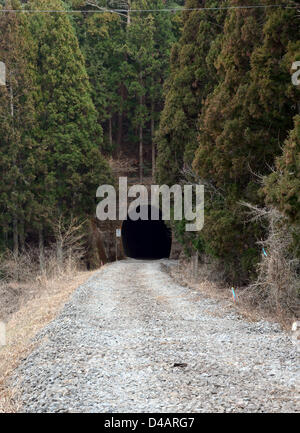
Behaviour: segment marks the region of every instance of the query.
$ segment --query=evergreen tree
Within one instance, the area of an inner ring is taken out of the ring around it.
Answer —
[[[130,13],[131,8],[160,9],[168,7],[170,3],[160,0],[125,2],[111,2],[96,0],[90,1],[87,6],[84,1],[79,1],[79,5],[83,8],[89,8],[97,10],[121,7],[128,12],[115,13],[91,14],[76,19],[76,27],[79,37],[80,45],[86,60],[87,70],[92,88],[93,97],[105,135],[105,143],[109,143],[109,149],[114,150],[114,154],[122,152],[135,156],[141,154],[139,159],[144,159],[144,154],[149,155],[149,145],[152,145],[152,170],[154,176],[155,168],[155,150],[154,134],[159,118],[163,103],[163,84],[168,74],[170,48],[175,39],[180,21],[179,14],[173,15],[162,13],[150,13],[134,14]]]
[[[290,81],[288,73],[282,69],[283,59],[286,53],[290,35],[297,37],[295,18],[295,10],[276,9],[263,11],[257,9],[229,11],[225,24],[221,45],[221,51],[216,64],[220,80],[219,84],[205,102],[205,108],[201,114],[198,140],[199,144],[193,166],[199,177],[215,188],[219,188],[222,193],[213,200],[207,202],[205,229],[200,234],[205,250],[222,260],[232,277],[245,280],[251,276],[251,271],[259,257],[256,241],[262,235],[261,228],[253,224],[245,225],[245,214],[240,204],[241,200],[259,204],[259,184],[255,173],[260,174],[266,173],[279,151],[280,141],[285,137],[293,115],[293,102],[285,94]],[[266,22],[261,33],[261,21]]]
[[[299,195],[300,187],[300,115],[297,115],[294,120],[295,122],[295,128],[290,132],[289,136],[286,140],[283,149],[283,154],[276,159],[276,170],[266,178],[264,190],[266,194],[266,200],[268,204],[273,204],[288,217],[291,223],[300,227],[300,199]]]
[[[121,18],[117,14],[107,13],[91,14],[86,16],[82,15],[76,19],[76,28],[79,39],[80,47],[85,58],[86,67],[91,87],[93,101],[98,114],[98,123],[102,125],[106,132],[106,137],[104,137],[104,148],[111,153],[114,148],[117,137],[117,133],[114,134],[114,119],[123,103],[120,92],[122,81],[121,71],[124,60],[124,43],[125,33],[124,24]]]
[[[62,215],[67,219],[73,215],[79,217],[93,214],[95,209],[95,193],[98,186],[110,180],[109,169],[101,153],[102,139],[102,129],[97,120],[97,114],[90,95],[91,91],[83,59],[74,30],[66,14],[48,14],[40,16],[32,15],[32,29],[34,36],[38,42],[39,85],[41,90],[38,109],[39,132],[38,136],[40,143],[46,148],[45,161],[47,168],[47,174],[45,178],[44,191],[47,196],[48,208],[52,211],[49,220]],[[29,4],[32,9],[53,9],[58,10],[63,8],[62,2],[58,0],[45,1],[41,0],[34,0]]]
[[[202,178],[213,181],[217,186],[222,187],[230,183],[234,189],[238,183],[243,189],[248,180],[242,178],[245,171],[245,165],[248,161],[247,139],[244,135],[247,124],[247,116],[244,112],[243,107],[245,95],[250,83],[250,61],[253,50],[261,41],[262,36],[259,22],[262,18],[262,11],[255,9],[239,9],[228,12],[221,43],[221,51],[216,60],[217,73],[219,77],[219,83],[205,102],[205,108],[201,114],[199,129],[199,144],[193,166]],[[233,0],[232,5],[237,4]]]
[[[151,75],[152,62],[154,51],[154,20],[152,14],[145,18],[139,15],[132,18],[127,34],[127,47],[129,58],[132,63],[130,81],[128,84],[128,90],[129,96],[135,101],[131,106],[132,125],[137,133],[139,146],[139,168],[140,182],[143,182],[143,172],[144,166],[143,153],[144,137],[143,132],[146,123],[149,119],[149,113],[146,106],[147,82],[147,77]],[[143,8],[147,8],[147,2],[139,2],[132,5],[137,8],[136,4]]]
[[[6,87],[0,87],[0,114],[1,118],[0,129],[0,168],[1,176],[0,191],[1,225],[2,237],[7,241],[13,236],[13,250],[17,255],[20,245],[24,248],[27,228],[39,211],[38,201],[34,193],[36,179],[41,168],[40,161],[44,151],[35,140],[33,132],[36,127],[35,102],[37,86],[35,65],[36,61],[36,48],[29,31],[27,16],[11,12],[1,13],[0,32],[0,59],[6,64]],[[18,1],[7,1],[4,9],[20,9],[21,5]]]
[[[215,76],[212,72],[211,54],[217,50],[217,43],[213,43],[223,28],[224,11],[216,12],[212,15],[205,11],[187,11],[182,13],[183,29],[180,41],[172,47],[170,76],[166,84],[166,94],[165,105],[161,115],[160,126],[157,134],[158,152],[158,178],[161,183],[175,184],[180,177],[180,172],[184,165],[190,165],[194,157],[194,153],[197,147],[197,121],[203,100],[212,89],[215,83]],[[185,8],[215,7],[221,3],[210,0],[186,0]]]
[[[131,15],[130,24],[127,28],[126,37],[126,47],[127,53],[124,80],[128,94],[126,104],[127,118],[130,124],[129,131],[129,140],[138,145],[139,152],[140,180],[143,176],[144,167],[144,147],[149,148],[149,144],[151,145],[152,161],[152,175],[155,176],[155,159],[156,153],[154,137],[156,126],[162,106],[163,98],[162,90],[164,81],[168,73],[168,62],[171,44],[174,40],[171,17],[167,15],[147,13]],[[152,9],[162,9],[164,6],[161,0],[143,1],[139,0],[131,3],[131,8]],[[150,122],[150,136],[146,131]]]

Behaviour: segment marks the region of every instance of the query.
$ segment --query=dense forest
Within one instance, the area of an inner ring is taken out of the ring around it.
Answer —
[[[0,27],[0,58],[6,65],[8,85],[0,87],[1,132],[1,187],[0,191],[1,215],[1,248],[9,246],[16,253],[25,248],[27,241],[43,244],[52,238],[52,224],[62,216],[66,221],[74,216],[80,218],[95,214],[95,191],[100,184],[114,182],[106,158],[121,153],[130,154],[133,160],[141,158],[141,176],[151,170],[153,136],[163,104],[163,83],[168,71],[169,55],[172,43],[179,37],[179,17],[160,14],[130,17],[130,13],[33,13],[3,12],[10,9],[19,10],[54,10],[58,11],[79,10],[102,11],[97,2],[69,2],[36,0],[24,3],[7,1],[3,6]],[[151,7],[159,9],[165,5],[160,0],[151,2]],[[148,7],[146,2],[132,3],[131,7]]]
[[[200,14],[195,11],[183,13],[183,29],[180,41],[172,46],[170,73],[166,86],[166,99],[157,135],[158,145],[158,178],[160,182],[173,183],[182,178],[182,167],[191,167],[191,175],[206,186],[205,228],[193,239],[187,239],[179,224],[178,231],[184,243],[219,259],[232,280],[244,281],[252,277],[261,253],[256,241],[265,238],[266,228],[256,220],[246,224],[247,208],[240,203],[246,202],[259,206],[266,204],[274,206],[287,217],[287,225],[295,241],[292,254],[299,255],[299,215],[300,209],[299,156],[299,87],[293,85],[291,79],[292,63],[300,59],[299,12],[295,9],[270,8],[254,9],[223,10]],[[215,6],[216,2],[191,0],[186,3],[187,7]],[[256,4],[256,1],[223,1],[222,5]],[[266,6],[275,2],[263,1]]]
[[[196,183],[205,184],[205,224],[201,233],[185,233],[185,222],[172,221],[174,233],[188,255],[196,253],[201,257],[211,257],[226,280],[236,284],[256,284],[258,292],[263,287],[262,273],[273,279],[269,264],[263,262],[264,255],[273,260],[275,256],[289,273],[280,290],[299,296],[300,250],[300,86],[292,83],[293,64],[300,60],[300,12],[296,1],[260,0],[260,8],[243,8],[259,4],[253,0],[188,0],[184,1],[160,0],[112,1],[10,0],[0,2],[0,60],[6,64],[6,86],[0,86],[0,250],[11,249],[17,255],[29,245],[39,245],[41,249],[54,239],[53,222],[59,220],[84,219],[95,214],[95,191],[100,184],[115,182],[108,160],[123,155],[131,159],[139,171],[139,181],[148,175],[159,184]],[[45,9],[64,13],[33,13]]]

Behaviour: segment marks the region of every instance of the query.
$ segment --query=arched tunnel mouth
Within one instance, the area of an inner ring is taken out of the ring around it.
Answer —
[[[148,204],[148,220],[143,220],[139,219],[135,221],[130,218],[130,214],[128,214],[127,220],[123,221],[122,228],[122,240],[124,253],[128,258],[141,259],[156,260],[164,258],[169,258],[171,250],[172,238],[171,231],[162,219],[161,211],[159,209],[159,220],[151,220],[151,210],[152,206]]]

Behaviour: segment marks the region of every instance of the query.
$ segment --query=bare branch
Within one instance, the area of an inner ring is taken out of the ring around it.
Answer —
[[[98,4],[97,0],[88,0],[87,2],[86,0],[86,5],[89,6],[94,7],[105,12],[112,13],[116,14],[127,19],[127,14],[123,13],[119,11],[112,10],[108,8],[103,7]]]

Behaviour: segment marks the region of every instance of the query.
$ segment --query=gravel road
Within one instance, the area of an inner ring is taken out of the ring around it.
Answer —
[[[58,317],[37,336],[36,349],[22,362],[13,379],[14,386],[20,389],[23,411],[28,412],[299,412],[299,356],[288,335],[280,330],[279,325],[261,321],[256,323],[247,322],[225,306],[224,302],[206,298],[200,293],[176,284],[163,269],[167,261],[147,261],[124,260],[105,266],[84,284],[77,289]]]

